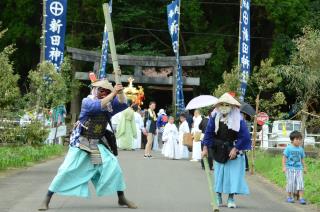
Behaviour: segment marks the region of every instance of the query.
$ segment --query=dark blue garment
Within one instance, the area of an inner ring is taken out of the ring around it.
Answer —
[[[164,118],[168,116],[165,114],[160,114],[162,115],[158,116],[157,120],[156,125],[158,129],[165,126],[167,124],[168,120],[168,118]]]
[[[241,150],[250,150],[251,148],[251,140],[250,136],[245,120],[241,120],[240,123],[240,129],[238,133],[237,139],[235,145],[236,149]],[[204,140],[203,138],[202,144],[211,148],[214,142],[215,126],[215,115],[214,117],[210,117],[205,133]]]
[[[122,111],[128,107],[126,103],[121,103],[119,102],[117,97],[114,98],[111,105],[112,105],[112,112],[109,112],[108,110],[101,108],[101,100],[97,99],[92,99],[87,97],[82,100],[81,110],[79,118],[80,124],[77,125],[73,130],[70,137],[70,146],[78,147],[79,145],[79,138],[83,128],[81,124],[83,124],[87,121],[90,116],[93,116],[98,115],[102,113],[109,117],[109,120],[115,114]]]
[[[87,97],[82,100],[81,110],[79,118],[80,122],[83,123],[90,117],[88,116],[97,115],[101,113],[104,113],[110,118],[115,114],[122,111],[128,107],[126,103],[120,103],[117,97],[114,98],[112,102],[112,112],[107,111],[106,109],[101,108],[101,99],[92,99]]]

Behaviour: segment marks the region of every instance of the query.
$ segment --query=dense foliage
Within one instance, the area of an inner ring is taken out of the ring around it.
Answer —
[[[183,0],[181,11],[181,54],[186,55],[212,52],[213,54],[201,76],[203,90],[212,90],[222,81],[222,73],[226,70],[230,70],[237,60],[239,5],[239,0],[213,1]],[[287,61],[293,46],[292,39],[301,33],[301,28],[308,24],[315,28],[319,27],[320,11],[320,0],[254,0],[251,9],[252,31],[252,61],[254,65],[258,65],[260,61],[269,55],[274,59],[276,64]],[[136,54],[172,55],[170,39],[167,29],[166,6],[170,1],[158,0],[144,1],[115,0],[113,4],[113,19],[117,44],[119,53]],[[0,19],[10,30],[1,46],[15,43],[19,50],[14,55],[16,67],[22,76],[27,76],[28,70],[36,67],[39,57],[39,46],[41,14],[41,3],[28,0],[1,0],[0,5]],[[82,0],[78,1],[68,1],[68,10],[67,37],[66,41],[67,45],[88,49],[100,49],[101,43],[104,19],[101,4],[107,1]]]
[[[211,52],[212,56],[208,61],[205,67],[201,67],[197,70],[184,70],[188,75],[201,77],[200,89],[196,92],[207,93],[213,92],[237,63],[238,40],[239,0],[218,0],[214,1],[182,0],[181,17],[180,54],[185,55],[199,54]],[[295,50],[295,44],[293,40],[303,34],[302,29],[306,26],[316,29],[320,29],[320,0],[253,0],[251,10],[251,34],[252,38],[251,57],[252,67],[260,66],[260,61],[273,57],[273,66],[286,65],[291,62],[291,55]],[[114,0],[112,18],[118,53],[122,54],[145,55],[173,55],[170,37],[168,31],[166,13],[166,5],[172,1],[168,0],[137,1],[121,0]],[[17,49],[12,56],[14,68],[20,75],[20,88],[25,92],[29,86],[26,80],[30,69],[36,69],[39,59],[39,44],[42,3],[29,0],[1,0],[0,5],[0,20],[9,30],[1,41],[0,48],[14,43]],[[91,50],[100,50],[104,23],[102,4],[107,1],[84,0],[74,1],[68,0],[66,45]],[[279,89],[286,97],[287,106],[279,108],[285,111],[291,110],[291,105],[296,104],[295,91]],[[257,87],[249,88],[248,94],[253,100],[258,92]],[[92,64],[77,65],[77,70],[92,70]],[[271,97],[279,103],[284,103],[284,96],[279,93]],[[133,67],[122,67],[124,74],[133,72]],[[283,89],[289,81],[283,79],[278,86]],[[262,102],[261,107],[269,107],[266,105]],[[276,116],[279,115],[276,111],[272,114]],[[112,66],[108,66],[109,72]]]
[[[17,99],[20,97],[20,93],[18,85],[18,81],[19,77],[18,75],[14,73],[13,65],[9,58],[10,56],[14,51],[14,49],[12,45],[10,45],[5,47],[2,51],[0,50],[0,82],[0,108],[4,109],[8,109],[13,107],[17,103]],[[1,30],[1,24],[0,27],[0,41],[2,37],[5,34],[6,30]]]
[[[44,124],[38,121],[34,121],[29,124],[26,124],[24,128],[16,124],[11,123],[8,123],[1,121],[0,124],[1,129],[0,134],[0,145],[10,145],[19,146],[28,144],[29,145],[34,146],[38,146],[42,144],[46,141],[47,138],[50,130],[42,126]],[[17,119],[18,123],[20,122]]]

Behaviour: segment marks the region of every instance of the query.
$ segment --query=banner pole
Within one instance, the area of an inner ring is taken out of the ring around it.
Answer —
[[[43,0],[42,3],[43,5],[42,10],[43,8],[42,19],[42,26],[41,41],[40,58],[40,63],[42,63],[45,59],[45,35],[46,19],[46,0]]]
[[[242,15],[242,0],[240,0],[240,10],[239,25],[239,35],[238,50],[238,60],[239,76],[239,80],[240,78],[240,51],[241,47],[240,49],[241,41],[241,25],[242,19],[241,21]]]
[[[180,26],[180,21],[181,15],[180,13],[182,0],[177,0],[179,1],[178,14],[178,27],[179,31],[177,37],[178,35],[177,42],[178,40],[178,44],[176,56],[176,62],[177,62],[176,66],[177,66],[175,74],[176,74],[176,77],[173,79],[175,80],[174,85],[175,85],[174,87],[175,91],[174,92],[176,93],[175,96],[175,102],[174,113],[176,116],[177,112],[177,95],[177,83],[178,75],[180,75],[179,68],[179,60],[180,40],[180,31],[181,33]],[[181,70],[182,72],[182,67]]]

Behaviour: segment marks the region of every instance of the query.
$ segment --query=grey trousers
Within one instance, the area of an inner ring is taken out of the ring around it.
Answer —
[[[162,132],[158,132],[158,145],[159,149],[162,149],[163,145],[162,137],[163,133]]]

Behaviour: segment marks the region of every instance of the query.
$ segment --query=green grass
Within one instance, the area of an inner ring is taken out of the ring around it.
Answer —
[[[61,145],[45,145],[36,147],[31,146],[5,147],[0,147],[0,170],[5,170],[9,168],[12,168],[23,167],[31,165],[35,162],[44,160],[54,156],[62,155],[65,151],[65,147]]]
[[[255,166],[255,170],[260,174],[279,186],[285,189],[286,183],[285,175],[282,171],[282,155],[272,155],[261,151],[257,151],[256,154]],[[306,162],[308,171],[304,176],[305,190],[305,198],[310,202],[314,204],[320,205],[320,160],[316,159],[306,158]]]

